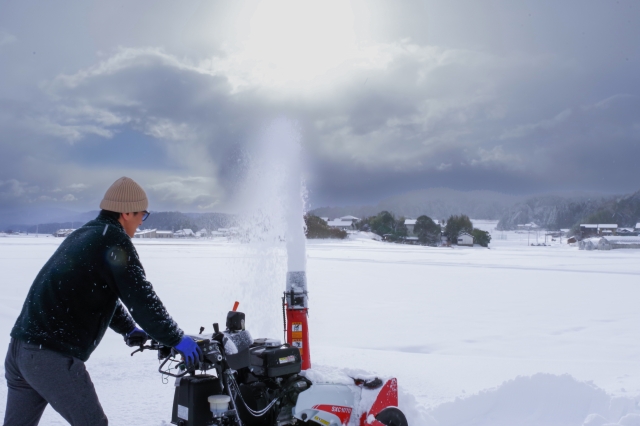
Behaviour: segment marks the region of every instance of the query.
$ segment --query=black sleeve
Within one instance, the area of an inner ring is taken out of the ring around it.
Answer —
[[[163,344],[170,346],[176,346],[183,336],[183,332],[169,314],[163,304],[154,291],[151,283],[147,281],[144,270],[138,259],[137,252],[129,239],[107,250],[107,259],[115,285],[115,289],[120,299],[128,309],[134,320],[154,339]]]
[[[123,335],[132,331],[135,326],[135,323],[122,304],[118,301],[116,309],[109,326],[112,329],[117,333]]]

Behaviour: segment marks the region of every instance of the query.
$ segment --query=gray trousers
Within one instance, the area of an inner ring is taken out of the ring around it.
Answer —
[[[4,422],[4,426],[37,426],[45,408],[49,404],[67,421],[74,426],[108,426],[108,421],[102,409],[89,374],[86,370],[84,362],[79,359],[17,340],[11,339],[5,362],[5,375],[8,387],[7,403]]]

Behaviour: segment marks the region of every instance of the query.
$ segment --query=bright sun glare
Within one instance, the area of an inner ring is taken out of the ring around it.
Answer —
[[[251,79],[267,86],[279,86],[292,83],[309,82],[338,67],[354,55],[356,50],[353,12],[348,1],[340,0],[308,1],[298,0],[276,0],[260,2],[251,19],[249,33],[242,50],[242,61],[254,63]]]

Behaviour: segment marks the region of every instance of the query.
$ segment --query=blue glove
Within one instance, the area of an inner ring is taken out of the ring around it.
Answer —
[[[180,342],[175,346],[175,349],[180,352],[184,359],[187,367],[189,369],[196,366],[196,361],[200,362],[202,357],[202,351],[192,338],[185,335]]]
[[[124,338],[126,343],[129,347],[140,346],[144,345],[149,338],[148,334],[143,330],[135,326],[134,329],[125,335]]]

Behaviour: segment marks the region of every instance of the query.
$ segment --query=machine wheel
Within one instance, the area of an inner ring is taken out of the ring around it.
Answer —
[[[404,414],[398,408],[394,407],[388,407],[379,412],[375,419],[382,423],[386,426],[408,426],[407,420]]]

